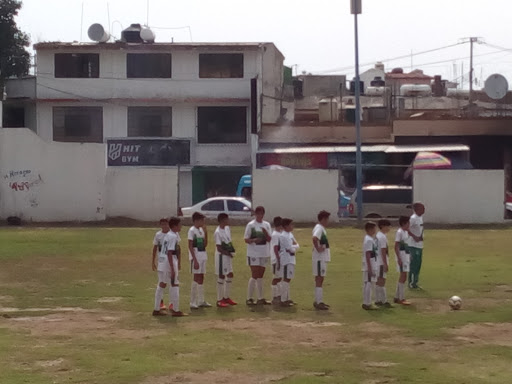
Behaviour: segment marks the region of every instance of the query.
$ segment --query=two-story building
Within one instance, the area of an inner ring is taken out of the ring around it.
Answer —
[[[134,24],[121,41],[112,42],[76,43],[49,42],[36,44],[34,48],[37,54],[36,74],[33,79],[19,80],[32,93],[26,97],[14,93],[5,104],[11,120],[23,117],[23,125],[30,128],[46,141],[92,143],[105,143],[107,147],[107,166],[148,166],[179,167],[180,205],[185,206],[209,196],[235,193],[237,183],[241,176],[250,172],[258,145],[257,135],[263,123],[275,123],[280,116],[283,79],[283,54],[271,43],[156,43],[141,40],[139,36],[133,39]]]

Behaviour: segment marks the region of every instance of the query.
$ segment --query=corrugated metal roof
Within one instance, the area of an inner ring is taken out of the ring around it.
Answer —
[[[396,153],[411,153],[428,151],[435,152],[462,152],[471,150],[467,145],[425,145],[421,146],[407,145],[402,146],[398,145],[372,145],[370,146],[362,146],[361,148],[362,152],[373,152]],[[264,148],[259,150],[258,153],[263,154],[280,154],[315,153],[349,153],[356,152],[356,146],[312,146],[308,147],[291,147],[269,148]]]

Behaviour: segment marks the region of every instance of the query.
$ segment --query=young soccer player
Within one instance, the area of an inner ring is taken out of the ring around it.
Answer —
[[[403,216],[399,218],[399,228],[396,234],[395,241],[395,250],[397,266],[397,269],[400,274],[394,301],[395,303],[405,305],[410,305],[409,301],[405,300],[405,291],[404,286],[407,280],[407,274],[410,269],[410,257],[408,243],[409,239],[408,230],[409,232],[410,218]]]
[[[169,222],[167,218],[161,218],[159,223],[161,230],[156,233],[153,241],[152,258],[152,271],[158,271],[157,258],[157,254],[159,254],[162,248],[163,240],[165,236],[170,230],[169,226]],[[162,298],[160,305],[160,309],[162,310],[166,308],[166,307]]]
[[[425,206],[421,203],[418,202],[412,205],[414,213],[410,218],[410,226],[408,231],[409,237],[410,252],[411,260],[409,278],[409,288],[414,289],[421,289],[419,285],[419,276],[422,264],[423,246],[423,216],[425,212]]]
[[[272,304],[277,305],[281,303],[281,298],[280,287],[282,280],[282,275],[283,270],[281,266],[279,253],[280,251],[279,238],[282,231],[282,218],[278,216],[273,219],[274,229],[271,240],[271,261],[273,273],[272,287]]]
[[[270,257],[271,226],[268,222],[264,221],[265,209],[261,205],[255,208],[255,219],[248,224],[245,231],[244,238],[247,245],[247,258],[251,271],[251,277],[248,284],[248,292],[246,304],[250,306],[255,304],[262,305],[269,305],[272,303],[263,298],[263,279],[266,267],[269,261]],[[257,288],[258,296],[258,300],[256,303],[253,298],[255,288]]]
[[[280,235],[279,239],[280,249],[280,261],[282,265],[283,273],[283,279],[281,283],[281,306],[286,307],[290,307],[296,304],[290,299],[290,283],[293,278],[295,273],[296,257],[296,252],[299,246],[293,235],[293,222],[291,219],[283,218],[282,223],[283,230]]]
[[[193,275],[193,280],[191,288],[190,305],[190,309],[207,308],[212,305],[205,301],[204,294],[204,276],[206,272],[207,255],[206,250],[208,242],[208,236],[205,224],[205,216],[200,213],[196,212],[192,215],[193,224],[188,233],[188,239],[189,259],[191,263],[191,271]]]
[[[382,219],[378,221],[379,232],[377,233],[378,251],[378,257],[377,261],[378,267],[378,272],[376,288],[376,305],[379,307],[391,308],[391,304],[388,302],[385,285],[389,266],[389,255],[387,234],[391,228],[391,224],[389,220]]]
[[[215,260],[215,267],[218,280],[217,281],[217,307],[223,308],[225,307],[237,305],[237,303],[230,298],[231,286],[234,275],[232,262],[235,252],[232,242],[229,224],[229,216],[224,213],[218,214],[218,221],[219,225],[215,231],[214,235],[216,247]]]
[[[175,218],[171,218],[169,222],[170,231],[164,237],[162,244],[161,252],[159,253],[158,264],[159,283],[155,295],[155,307],[153,312],[153,316],[162,316],[166,314],[159,308],[163,295],[163,291],[169,283],[170,284],[169,291],[170,300],[172,304],[171,315],[175,317],[187,316],[179,310],[179,271],[181,267],[181,254],[179,244],[179,233],[181,229],[180,219]]]
[[[363,301],[362,308],[365,310],[369,310],[373,309],[372,304],[372,285],[375,283],[377,274],[377,256],[378,248],[377,241],[375,236],[377,231],[377,225],[372,222],[365,223],[365,230],[366,234],[363,243],[362,267],[363,275]]]
[[[327,269],[327,263],[331,261],[329,243],[327,236],[326,228],[329,222],[330,213],[326,211],[321,211],[318,215],[318,224],[314,227],[312,238],[313,244],[312,259],[313,275],[315,278],[315,295],[314,308],[321,310],[327,310],[331,307],[323,302],[323,284]]]

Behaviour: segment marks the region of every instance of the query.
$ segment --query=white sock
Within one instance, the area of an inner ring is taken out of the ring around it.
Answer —
[[[173,306],[173,311],[178,312],[180,311],[179,306],[179,294],[180,296],[179,290],[179,286],[173,287],[171,285],[170,290],[170,300]]]
[[[158,283],[155,293],[155,304],[154,309],[155,311],[159,311],[160,309],[160,304],[163,298],[164,294],[164,288],[160,287],[160,286]]]
[[[275,298],[279,296],[278,291],[278,287],[276,283],[276,285],[272,284],[271,286],[272,294],[272,298]]]
[[[247,299],[252,299],[254,295],[254,291],[256,286],[256,281],[255,279],[251,277],[249,280],[248,286],[248,290]]]
[[[198,302],[199,304],[203,304],[205,302],[204,295],[204,285],[202,284],[198,284],[197,293],[198,291],[197,297],[198,295]]]
[[[279,283],[278,281],[277,288],[278,291],[276,292],[278,293],[277,297],[281,297],[282,295],[283,288],[282,287],[282,279]]]
[[[258,295],[258,299],[262,299],[264,298],[263,293],[263,280],[262,278],[258,278],[257,280],[256,278],[256,284]]]
[[[315,287],[315,302],[318,304],[323,302],[323,288],[321,287]]]
[[[232,278],[228,277],[225,279],[224,288],[224,298],[229,299],[230,297],[231,288],[232,282]]]
[[[378,287],[375,282],[373,282],[371,283],[373,296],[374,297],[376,302],[380,301],[380,293]]]
[[[290,284],[288,282],[284,281],[282,281],[281,284],[281,302],[285,302],[289,300],[289,288]]]
[[[219,301],[223,299],[224,297],[224,290],[225,280],[220,278],[218,278],[217,283],[217,301]]]
[[[381,286],[380,289],[380,300],[382,303],[386,303],[388,302],[387,298],[387,294],[385,286]]]
[[[191,289],[190,304],[192,306],[197,306],[197,298],[198,286],[197,282],[193,281],[191,285]]]
[[[404,291],[405,293],[405,283],[400,283],[399,281],[398,285],[399,293],[399,298],[400,300],[404,300],[405,296]]]
[[[363,292],[363,304],[367,305],[371,305],[371,299],[372,283],[370,282],[366,282],[364,283]]]
[[[400,284],[402,283],[398,282],[397,285],[395,296],[395,300],[396,299],[400,300]]]

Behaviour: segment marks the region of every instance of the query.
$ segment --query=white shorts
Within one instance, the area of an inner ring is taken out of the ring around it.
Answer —
[[[273,278],[276,279],[282,279],[283,277],[283,267],[280,265],[279,267],[281,268],[277,269],[277,263],[273,263],[275,264],[272,264]]]
[[[255,266],[264,267],[264,268],[268,265],[270,258],[268,257],[247,257],[247,264],[250,266]]]
[[[198,270],[194,268],[194,264],[193,260],[190,261],[191,269],[191,273],[194,274],[206,274],[206,268],[207,260],[198,260],[199,266]]]
[[[295,265],[293,264],[288,264],[284,266],[281,266],[282,271],[283,279],[288,279],[290,280],[294,278],[295,272]]]
[[[368,271],[363,271],[363,281],[364,283],[369,282],[375,282],[377,281],[378,271],[376,270],[374,270],[374,276],[372,277],[370,277],[370,275]]]
[[[326,276],[327,268],[327,262],[319,260],[313,260],[312,265],[313,276],[318,277],[324,277]]]
[[[233,258],[225,255],[220,254],[215,256],[215,273],[217,276],[224,275],[224,276],[233,273],[233,266],[232,262]]]
[[[406,256],[401,256],[402,263],[402,267],[401,268],[397,261],[397,271],[401,273],[402,272],[410,272],[410,255],[404,255]]]
[[[159,284],[163,283],[167,285],[171,284],[176,286],[179,285],[179,274],[177,262],[175,262],[175,277],[173,280],[171,277],[171,273],[169,272],[158,271],[158,276]]]
[[[387,272],[384,271],[384,265],[380,265],[378,271],[377,277],[379,278],[383,278],[386,279],[387,277]]]

